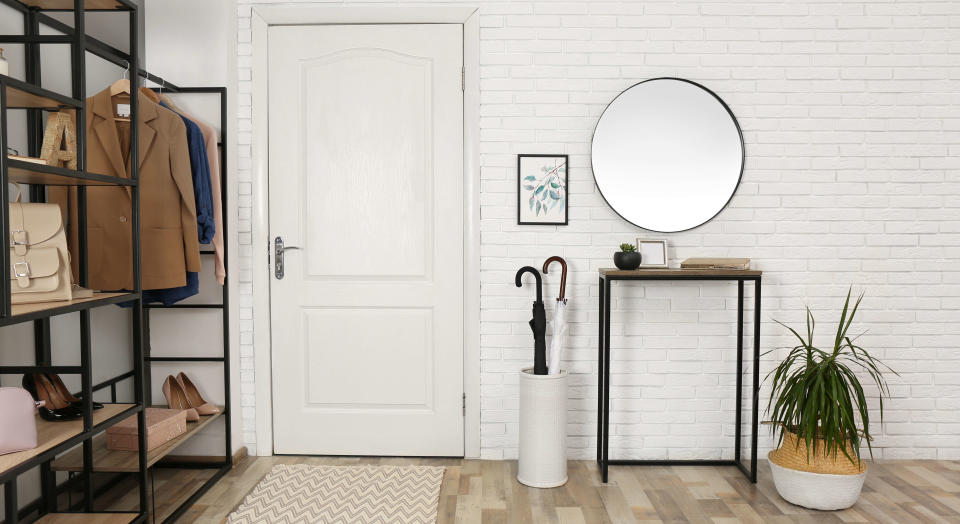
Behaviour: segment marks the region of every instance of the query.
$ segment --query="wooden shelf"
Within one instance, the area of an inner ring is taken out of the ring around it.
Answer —
[[[82,185],[89,186],[134,185],[135,181],[131,179],[99,174],[77,171],[64,168],[18,160],[8,158],[8,167],[9,181],[27,184],[38,184],[58,186],[77,186]]]
[[[137,295],[133,293],[107,293],[95,292],[93,297],[75,300],[12,305],[11,317],[0,318],[0,326],[8,325],[92,308],[100,306],[125,302],[136,299]]]
[[[133,451],[118,451],[106,449],[106,435],[101,435],[93,439],[94,472],[139,472],[138,453]],[[188,422],[186,433],[148,452],[147,457],[147,467],[152,466],[221,415],[224,408],[221,406],[221,413],[201,417],[200,422]],[[76,448],[56,459],[50,467],[55,471],[83,471],[82,449]]]
[[[189,468],[176,468],[158,467],[151,470],[151,481],[153,488],[150,503],[157,523],[166,521],[175,511],[217,474],[217,469]],[[136,483],[120,483],[98,497],[97,509],[113,511],[136,511],[139,507],[139,491]],[[190,519],[189,512],[181,517],[184,522],[200,522],[200,520]]]
[[[140,516],[136,513],[49,513],[36,520],[35,523],[48,524],[127,524],[133,521]]]
[[[38,435],[38,447],[32,449],[4,455],[0,455],[0,475],[58,446],[73,437],[81,434],[83,430],[83,419],[64,422],[52,422],[46,421],[37,416],[36,420]],[[94,425],[99,424],[135,406],[134,404],[105,404],[103,409],[93,411]]]
[[[0,83],[5,87],[8,109],[57,109],[65,107],[76,108],[84,106],[83,102],[39,87],[5,75],[0,75]]]
[[[21,3],[28,7],[37,8],[41,10],[74,10],[74,0],[20,0]],[[109,11],[122,10],[128,10],[129,8],[123,4],[115,0],[84,0],[84,8],[88,11],[105,10]]]

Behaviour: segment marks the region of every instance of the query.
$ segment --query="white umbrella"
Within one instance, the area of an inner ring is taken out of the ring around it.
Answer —
[[[546,260],[543,267],[543,271],[546,275],[548,271],[548,267],[552,262],[556,261],[560,263],[562,268],[560,289],[559,296],[556,301],[552,323],[552,332],[551,343],[548,355],[548,374],[552,375],[556,375],[560,374],[561,368],[561,357],[565,341],[568,328],[566,320],[566,312],[567,300],[565,297],[565,288],[567,268],[565,260],[558,256],[553,256]]]
[[[555,305],[554,316],[552,322],[552,334],[551,343],[548,355],[548,375],[556,375],[560,373],[560,359],[568,328],[566,320],[566,299],[558,299]]]

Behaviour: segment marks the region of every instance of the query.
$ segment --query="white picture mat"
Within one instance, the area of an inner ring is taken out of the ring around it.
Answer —
[[[641,254],[641,267],[667,267],[667,244],[665,240],[643,240],[637,239],[637,249]]]

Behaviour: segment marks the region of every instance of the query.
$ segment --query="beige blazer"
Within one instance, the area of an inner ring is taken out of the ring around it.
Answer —
[[[186,271],[199,272],[201,266],[194,195],[185,126],[180,117],[139,95],[139,170],[140,184],[142,289],[162,289],[186,285]],[[112,186],[87,186],[88,287],[100,290],[133,289],[132,224],[131,188]],[[130,122],[114,121],[114,100],[107,89],[86,100],[87,172],[130,178]],[[49,199],[60,204],[68,221],[69,244],[75,271],[79,259],[77,248],[78,239],[76,188],[57,190],[50,188]]]

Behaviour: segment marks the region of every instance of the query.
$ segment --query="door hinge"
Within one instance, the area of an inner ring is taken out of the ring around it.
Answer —
[[[465,68],[461,68],[461,90],[465,92]]]
[[[466,414],[466,393],[463,393],[462,396],[462,412],[465,417]]]

